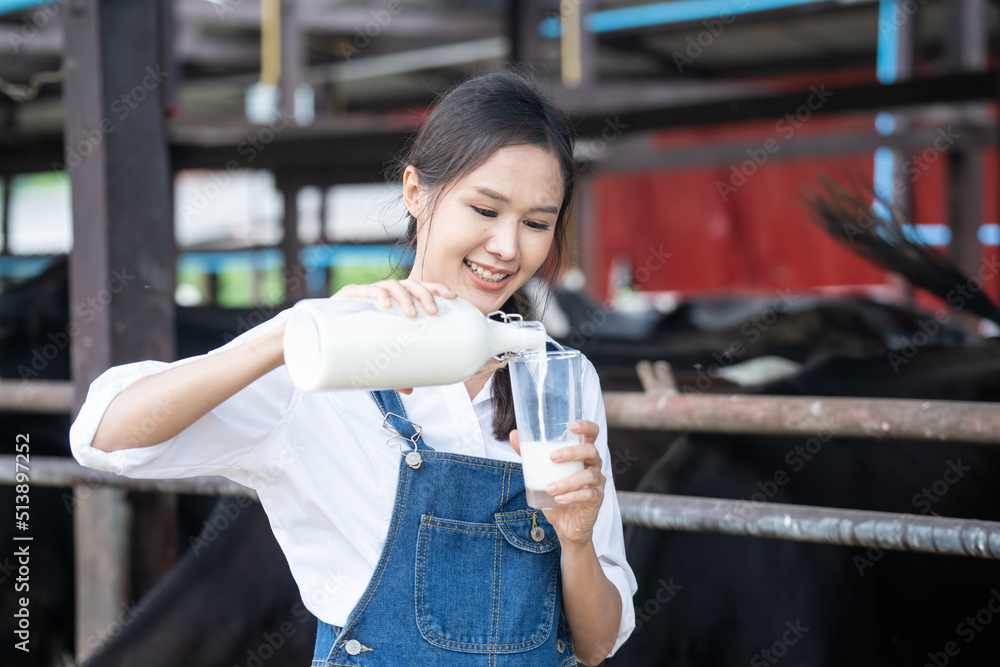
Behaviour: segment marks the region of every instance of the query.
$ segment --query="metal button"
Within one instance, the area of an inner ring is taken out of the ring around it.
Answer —
[[[419,452],[415,451],[410,451],[405,455],[405,459],[406,463],[409,467],[413,469],[417,469],[421,466],[422,458]]]
[[[561,654],[565,652],[566,646],[564,640],[560,638],[561,639],[557,639],[556,647],[559,654],[560,653]]]
[[[540,527],[536,526],[531,529],[530,534],[531,538],[536,542],[540,542],[544,539],[545,535],[544,530]]]
[[[346,642],[345,647],[346,652],[350,655],[355,656],[359,654],[362,650],[362,646],[360,642],[355,639],[351,639]]]

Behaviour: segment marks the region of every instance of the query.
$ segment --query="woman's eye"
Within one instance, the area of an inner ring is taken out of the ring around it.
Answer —
[[[529,220],[524,223],[533,229],[546,230],[550,229],[550,226],[547,224]]]
[[[471,206],[475,211],[481,215],[492,218],[498,215],[496,211],[480,208],[476,206]]]

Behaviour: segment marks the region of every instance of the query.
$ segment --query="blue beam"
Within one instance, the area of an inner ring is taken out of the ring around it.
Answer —
[[[717,18],[815,4],[826,0],[681,0],[676,2],[665,2],[625,8],[592,12],[586,16],[584,26],[589,32],[598,33]],[[551,17],[539,22],[539,32],[542,37],[555,38],[561,35],[561,23],[559,17]]]
[[[898,25],[896,21],[897,0],[879,0],[879,11],[877,47],[877,77],[879,82],[886,85],[895,83],[898,78]],[[894,179],[896,172],[896,152],[886,147],[880,147],[875,151],[874,162],[874,190],[879,197],[890,205],[894,205]],[[876,129],[882,134],[892,134],[896,128],[895,119],[889,114],[881,113],[876,119]],[[881,201],[875,201],[873,208],[878,215],[888,218],[889,213]]]
[[[898,45],[897,0],[880,0],[879,7],[877,52],[877,77],[879,82],[883,84],[891,84],[896,82],[898,78]]]
[[[0,0],[0,14],[11,13],[17,11],[21,11],[35,6],[52,3],[55,0]]]
[[[239,251],[186,252],[179,255],[180,270],[204,273],[220,273],[228,271],[263,271],[283,268],[284,261],[280,250],[273,248]],[[310,245],[301,249],[300,260],[304,266],[312,268],[323,268],[343,265],[388,266],[395,263],[398,258],[398,250],[392,245],[371,244],[373,245]]]

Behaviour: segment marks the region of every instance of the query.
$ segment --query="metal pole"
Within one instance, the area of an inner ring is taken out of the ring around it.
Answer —
[[[855,547],[870,547],[892,550],[1000,559],[1000,522],[983,521],[819,507],[630,492],[618,492],[623,523],[667,530],[720,533],[753,537],[763,537]]]
[[[762,435],[847,437],[873,439],[901,439],[988,444],[1000,444],[1000,405],[973,402],[859,398],[738,395],[709,395],[683,394],[659,396],[636,393],[606,392],[604,399],[609,426],[621,428]]]
[[[106,487],[133,491],[179,493],[200,495],[243,496],[258,499],[255,491],[223,477],[212,476],[177,479],[143,479],[127,477],[82,466],[74,460],[62,457],[40,456],[31,458],[31,483],[38,486],[59,487],[76,487],[78,497],[85,499],[97,488]],[[15,483],[15,456],[0,456],[0,485]]]
[[[0,410],[5,411],[56,414],[71,414],[74,406],[74,386],[72,382],[64,381],[32,380],[0,380]]]
[[[983,521],[857,510],[645,493],[619,492],[618,498],[624,523],[666,530],[718,533],[860,547],[999,559],[1000,555],[1000,522]],[[221,477],[199,477],[183,479],[136,479],[82,467],[74,461],[57,457],[37,457],[32,460],[32,483],[40,486],[75,487],[75,503],[84,500],[103,486],[123,489],[211,495],[243,496],[258,500],[253,490]],[[2,456],[0,460],[0,484],[14,484],[14,456]]]
[[[824,397],[678,394],[663,396],[626,392],[605,392],[604,397],[609,426],[617,428],[678,431],[806,436],[822,435],[872,439],[897,439],[1000,444],[1000,405],[974,402]],[[0,381],[0,410],[53,413],[70,412],[73,390],[69,383],[54,381]]]

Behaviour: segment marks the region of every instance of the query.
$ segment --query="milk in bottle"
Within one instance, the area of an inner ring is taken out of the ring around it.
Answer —
[[[303,391],[342,389],[390,389],[451,384],[471,378],[495,355],[529,349],[545,349],[545,330],[539,322],[500,322],[486,318],[474,305],[460,298],[446,299],[435,297],[438,313],[428,316],[417,301],[418,315],[412,318],[404,315],[398,303],[387,309],[368,298],[338,299],[304,299],[290,310],[283,341],[285,363],[294,384]]]

